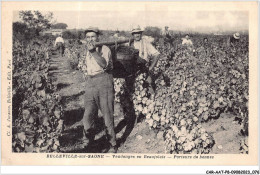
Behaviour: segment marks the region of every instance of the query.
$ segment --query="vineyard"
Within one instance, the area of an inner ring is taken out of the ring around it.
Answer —
[[[161,55],[153,73],[155,78],[155,94],[150,94],[146,80],[146,74],[139,74],[135,80],[133,93],[128,92],[125,84],[125,80],[120,78],[114,79],[115,93],[115,103],[124,111],[118,116],[118,109],[115,109],[115,120],[121,120],[132,106],[138,123],[134,128],[141,132],[132,138],[131,133],[128,139],[134,142],[142,141],[141,131],[145,130],[148,140],[144,144],[153,144],[150,138],[154,135],[163,148],[163,152],[159,149],[159,153],[182,154],[210,154],[215,145],[220,149],[224,149],[217,142],[210,130],[209,123],[213,127],[214,123],[224,117],[231,118],[229,125],[239,125],[239,129],[232,133],[240,139],[237,153],[248,153],[248,103],[249,67],[248,36],[243,36],[240,42],[230,46],[226,44],[226,36],[209,36],[209,45],[202,44],[203,36],[196,34],[193,38],[194,48],[189,48],[180,44],[180,37],[176,36],[176,42],[173,49],[156,38],[153,44],[160,51]],[[81,118],[78,116],[65,116],[66,105],[61,95],[57,93],[59,89],[52,76],[50,60],[55,58],[55,52],[52,48],[54,40],[46,38],[39,38],[28,43],[24,43],[18,39],[14,39],[13,48],[13,152],[63,152],[62,135],[64,135],[68,118]],[[77,65],[74,61],[84,59],[83,45],[75,41],[69,41],[66,45],[64,61],[68,61],[68,65],[73,75],[80,75],[80,71],[85,68],[81,62]]]
[[[13,150],[16,152],[44,152],[49,151],[51,152],[59,150],[59,138],[63,125],[63,120],[61,119],[62,113],[62,107],[59,101],[59,95],[54,93],[55,92],[55,88],[48,74],[50,66],[49,59],[51,52],[52,41],[47,39],[37,40],[33,40],[29,43],[25,44],[18,40],[14,40],[13,47],[13,102]]]

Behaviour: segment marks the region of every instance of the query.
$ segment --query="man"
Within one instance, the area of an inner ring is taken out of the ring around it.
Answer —
[[[206,37],[204,37],[203,41],[203,45],[206,46],[208,45],[208,38]]]
[[[211,44],[209,42],[207,37],[204,37],[203,42],[203,46],[205,49],[209,49],[211,46]]]
[[[93,129],[94,121],[94,117],[97,117],[98,113],[98,109],[100,109],[103,115],[108,134],[108,139],[110,144],[110,148],[107,152],[113,153],[117,153],[116,142],[116,138],[114,128],[114,115],[113,117],[114,109],[114,96],[113,77],[111,73],[112,67],[113,67],[110,49],[104,45],[100,47],[95,47],[95,42],[98,42],[99,40],[100,31],[96,28],[91,27],[86,30],[86,56],[83,62],[86,66],[86,68],[84,72],[86,81],[85,94],[85,110],[83,118],[84,132],[84,140],[83,142],[85,146],[94,141],[95,135]]]
[[[134,39],[134,41],[129,43],[130,46],[138,50],[139,50],[139,57],[137,60],[137,70],[139,70],[140,71],[136,74],[125,78],[125,89],[125,93],[124,98],[122,98],[124,102],[120,102],[127,104],[127,108],[123,106],[123,110],[125,117],[125,118],[122,123],[126,125],[125,133],[124,134],[121,138],[119,143],[123,143],[131,132],[133,128],[137,121],[137,116],[135,115],[135,111],[133,102],[131,97],[134,93],[135,88],[134,87],[135,82],[138,76],[141,76],[141,74],[151,72],[155,66],[159,58],[160,53],[157,51],[151,43],[149,39],[148,39],[142,35],[143,31],[140,27],[141,26],[137,26],[132,29],[131,33]],[[151,84],[153,79],[149,75],[146,81],[147,81]],[[148,59],[152,56],[152,62],[150,66],[149,65],[150,60]],[[153,89],[149,86],[150,93],[152,91],[153,94]]]
[[[190,38],[189,34],[186,34],[185,38],[182,38],[182,45],[190,46],[194,45],[193,44]]]
[[[229,37],[228,40],[228,46],[232,45],[233,47],[234,44],[239,42],[240,38],[240,34],[238,32],[234,34],[232,35],[234,36]]]
[[[60,56],[63,56],[64,52],[64,39],[62,38],[62,34],[58,34],[60,35],[56,38],[54,45],[55,48],[57,44],[57,49],[59,52]]]
[[[152,58],[152,62],[150,66],[146,67],[148,68],[148,71],[152,71],[158,61],[160,54],[148,40],[144,37],[143,36],[143,30],[139,27],[141,26],[137,26],[132,29],[131,33],[134,39],[134,41],[129,45],[138,50],[139,50],[139,59],[137,60],[137,64],[140,65],[145,65],[147,66],[150,61],[149,58],[150,57]]]
[[[165,26],[165,28],[162,33],[163,36],[170,37],[170,33],[168,29],[170,28],[167,26]]]
[[[165,30],[163,30],[162,35],[164,39],[165,44],[169,43],[170,45],[171,47],[172,45],[172,41],[173,43],[171,35],[169,29],[168,31],[169,27],[167,26],[165,26]]]
[[[199,44],[201,45],[196,49],[197,50],[193,52],[194,57],[196,55],[200,55],[203,51],[207,56],[210,52],[210,48],[211,46],[209,42],[207,37],[204,37],[202,43],[203,44]]]

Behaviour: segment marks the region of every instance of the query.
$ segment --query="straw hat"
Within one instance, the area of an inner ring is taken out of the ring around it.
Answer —
[[[240,35],[237,31],[237,33],[233,34],[233,37],[236,39],[240,39]]]
[[[138,26],[140,25],[133,27],[131,33],[131,34],[136,33],[143,32],[144,30],[140,28],[142,27]]]
[[[85,34],[88,32],[95,32],[97,34],[101,34],[100,30],[96,27],[90,27],[85,30]]]

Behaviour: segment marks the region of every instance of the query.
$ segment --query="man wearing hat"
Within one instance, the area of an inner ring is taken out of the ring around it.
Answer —
[[[83,71],[85,75],[86,84],[85,91],[85,97],[84,101],[85,105],[85,110],[83,118],[84,131],[83,144],[87,146],[94,141],[95,133],[93,130],[94,122],[94,117],[97,117],[98,113],[98,109],[100,109],[103,115],[108,135],[108,139],[110,144],[110,148],[107,152],[115,153],[117,152],[116,143],[116,138],[114,128],[114,115],[113,117],[114,109],[114,96],[113,77],[111,72],[113,66],[110,48],[104,45],[96,48],[95,43],[99,41],[100,31],[96,28],[90,27],[85,31],[86,35],[86,55],[84,60],[83,58],[83,64],[87,67]]]
[[[137,121],[137,117],[135,114],[134,105],[131,97],[134,93],[135,87],[134,89],[134,85],[138,76],[142,76],[145,73],[152,71],[156,64],[159,58],[160,53],[158,52],[147,38],[142,36],[143,30],[139,27],[141,26],[137,26],[132,29],[131,33],[134,39],[134,41],[129,43],[130,46],[138,50],[139,50],[139,57],[137,60],[137,66],[138,73],[132,76],[129,76],[125,78],[125,84],[123,87],[125,88],[125,92],[126,94],[124,98],[124,103],[126,103],[128,107],[127,108],[123,108],[123,110],[125,117],[125,121],[127,125],[124,135],[120,138],[122,144],[123,143],[128,135],[129,135]],[[146,81],[148,81],[150,85],[152,82],[151,76],[149,76]],[[148,65],[150,61],[149,58],[152,57],[153,59],[151,64],[149,67]],[[151,87],[149,88],[150,92],[154,90]]]
[[[240,34],[238,32],[236,33],[232,35],[234,36],[229,37],[228,42],[228,46],[233,45],[238,42],[239,42],[240,38]]]
[[[64,41],[62,37],[62,34],[59,34],[55,41],[54,46],[55,48],[57,44],[57,49],[59,52],[60,56],[63,56],[64,52]]]
[[[137,60],[137,64],[147,65],[150,62],[149,57],[153,58],[152,59],[152,62],[150,66],[148,68],[149,71],[152,71],[156,64],[159,58],[160,53],[159,53],[151,43],[152,42],[147,41],[147,39],[146,38],[142,36],[143,32],[143,30],[139,27],[141,26],[137,26],[132,29],[131,33],[134,39],[134,41],[129,45],[131,46],[138,50],[139,50],[139,59]]]

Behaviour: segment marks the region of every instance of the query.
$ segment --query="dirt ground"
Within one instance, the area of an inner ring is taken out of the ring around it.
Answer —
[[[83,130],[82,119],[84,112],[84,81],[81,73],[78,71],[71,68],[69,59],[65,57],[60,57],[54,53],[51,58],[50,75],[57,87],[57,92],[62,96],[62,103],[64,106],[64,120],[65,128],[60,140],[62,152],[86,152],[82,147],[81,141]],[[129,123],[125,121],[120,104],[115,104],[115,128],[118,146],[118,153],[158,153],[163,154],[165,153],[164,142],[161,137],[157,137],[156,131],[150,129],[148,125],[143,120],[139,120],[137,124]],[[240,125],[234,120],[235,116],[228,114],[223,114],[217,119],[212,120],[202,124],[210,135],[211,133],[215,140],[215,144],[212,150],[211,154],[239,154],[239,142],[242,137],[239,133],[240,129]],[[96,132],[95,141],[87,152],[95,153],[106,152],[109,145],[106,139],[106,135],[104,131],[104,124],[102,115],[99,111],[99,115],[96,120]]]

